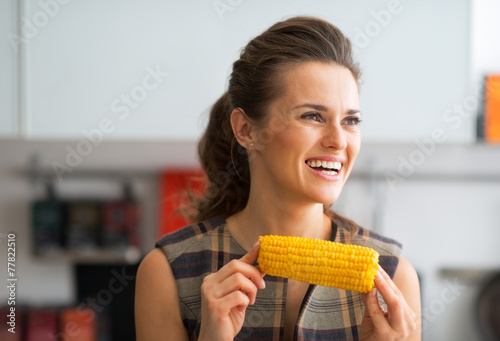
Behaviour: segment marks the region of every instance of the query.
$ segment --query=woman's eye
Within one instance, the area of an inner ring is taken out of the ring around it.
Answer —
[[[317,113],[308,113],[303,115],[300,117],[304,119],[311,120],[321,122],[322,120],[321,115]]]
[[[357,117],[350,117],[346,119],[345,122],[348,125],[359,125],[361,123],[361,119]]]

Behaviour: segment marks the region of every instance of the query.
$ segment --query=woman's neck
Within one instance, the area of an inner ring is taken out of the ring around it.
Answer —
[[[233,237],[244,249],[249,250],[258,240],[259,236],[268,234],[296,236],[321,239],[329,239],[331,235],[331,225],[330,218],[323,213],[323,205],[319,204],[314,204],[302,205],[296,204],[292,205],[281,200],[275,200],[271,202],[266,201],[262,196],[258,198],[250,196],[247,206],[241,211],[227,219],[227,224],[230,232]]]

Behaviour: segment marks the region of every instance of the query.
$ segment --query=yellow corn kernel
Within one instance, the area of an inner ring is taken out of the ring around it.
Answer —
[[[374,287],[374,278],[378,271],[378,264],[379,254],[373,249],[356,245],[350,245],[324,240],[290,236],[267,235],[259,237],[260,249],[257,262],[261,271],[267,274],[315,284],[366,293]]]

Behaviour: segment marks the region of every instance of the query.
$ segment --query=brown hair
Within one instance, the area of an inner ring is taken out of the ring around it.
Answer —
[[[359,80],[360,71],[353,60],[350,42],[337,27],[321,19],[310,17],[294,17],[275,24],[266,31],[249,42],[242,51],[238,60],[234,62],[227,91],[212,107],[207,128],[198,145],[199,159],[208,179],[207,189],[202,197],[192,201],[196,213],[193,220],[201,221],[217,216],[230,216],[240,211],[246,206],[250,189],[250,174],[247,154],[245,149],[237,143],[230,122],[230,115],[235,108],[241,108],[249,119],[259,125],[266,123],[268,106],[284,92],[283,75],[287,68],[306,62],[316,61],[338,64],[350,70],[355,80]],[[339,216],[329,210],[329,206],[324,210],[334,218]]]

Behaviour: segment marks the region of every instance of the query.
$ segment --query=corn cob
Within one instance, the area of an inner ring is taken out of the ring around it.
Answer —
[[[257,262],[261,271],[269,275],[283,277],[314,284],[367,293],[374,287],[374,278],[378,271],[378,262],[379,254],[373,249],[356,245],[350,245],[323,240],[289,236],[280,236],[268,235],[259,237],[260,249]]]

